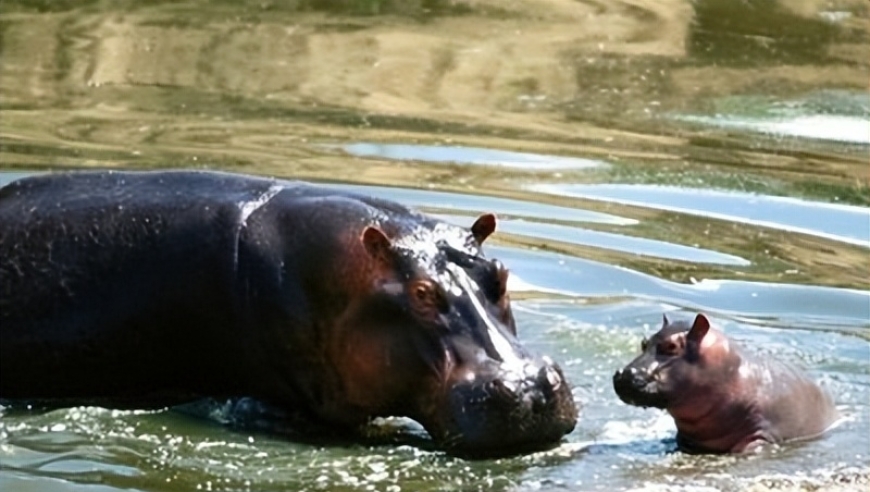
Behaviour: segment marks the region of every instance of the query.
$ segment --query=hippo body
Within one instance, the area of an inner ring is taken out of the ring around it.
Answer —
[[[642,354],[613,376],[614,389],[621,400],[630,405],[666,409],[676,421],[678,446],[685,451],[695,453],[739,453],[751,450],[765,443],[780,443],[819,436],[837,420],[838,414],[829,395],[813,381],[794,366],[770,358],[751,354],[710,325],[707,317],[700,313],[691,324],[686,321],[671,322],[665,317],[662,329],[642,343]]]
[[[0,398],[8,402],[34,402],[51,405],[96,404],[109,407],[156,408],[206,397],[253,397],[347,432],[376,416],[405,416],[418,420],[444,449],[462,455],[506,454],[552,445],[575,426],[577,410],[568,384],[555,362],[529,353],[518,341],[506,291],[507,271],[498,261],[484,258],[480,244],[495,230],[495,217],[483,214],[469,230],[444,223],[391,202],[307,184],[212,172],[98,172],[48,174],[15,181],[0,189]]]

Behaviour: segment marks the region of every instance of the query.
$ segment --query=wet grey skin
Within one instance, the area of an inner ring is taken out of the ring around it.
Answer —
[[[517,338],[507,288],[508,268],[484,255],[481,245],[496,229],[496,217],[484,213],[469,229],[451,225],[388,201],[306,184],[211,172],[97,172],[51,174],[21,179],[0,190],[0,399],[63,406],[83,403],[125,408],[154,408],[183,403],[204,397],[251,397],[300,414],[345,435],[377,416],[404,416],[418,420],[443,450],[468,457],[506,455],[553,446],[575,427],[577,412],[569,384],[556,362],[528,352]]]
[[[642,343],[642,354],[614,374],[613,385],[617,395],[625,403],[636,406],[665,409],[673,416],[677,429],[677,443],[682,450],[695,453],[739,453],[751,450],[767,443],[778,443],[818,437],[836,421],[838,416],[830,395],[794,366],[771,358],[754,356],[711,326],[707,317],[700,313],[692,323],[682,320],[671,322],[665,316],[661,330]]]

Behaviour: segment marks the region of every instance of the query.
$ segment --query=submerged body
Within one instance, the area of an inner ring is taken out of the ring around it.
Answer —
[[[480,245],[495,229],[495,217],[483,214],[469,230],[446,224],[391,202],[309,185],[220,173],[179,171],[146,173],[88,172],[38,176],[17,181],[0,189],[0,399],[58,404],[94,404],[113,407],[161,407],[205,397],[247,396],[302,413],[316,421],[348,430],[376,416],[408,416],[420,422],[440,445],[453,452],[474,455],[502,454],[554,444],[574,426],[577,412],[568,383],[554,362],[528,353],[517,340],[506,287],[507,271],[499,262],[484,258]]]
[[[690,324],[684,321],[669,322],[666,317],[662,329],[643,343],[642,354],[613,376],[614,390],[624,402],[633,405],[666,409],[673,416],[677,429],[677,442],[681,449],[689,452],[740,453],[766,443],[777,443],[820,436],[839,417],[830,396],[797,368],[777,360],[748,353],[719,331],[711,327],[706,317],[701,314]]]

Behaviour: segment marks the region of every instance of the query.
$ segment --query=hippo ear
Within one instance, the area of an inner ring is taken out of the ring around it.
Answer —
[[[663,321],[662,328],[664,328],[670,324],[670,322],[665,313],[663,313],[662,318]]]
[[[471,232],[478,244],[482,244],[496,229],[496,218],[494,214],[488,213],[480,216],[477,219],[471,227]]]
[[[695,319],[692,326],[687,335],[687,340],[699,345],[710,329],[710,322],[704,314],[698,314]]]
[[[385,263],[390,263],[392,256],[392,242],[381,229],[373,226],[367,226],[363,232],[361,239],[367,252],[374,258]]]

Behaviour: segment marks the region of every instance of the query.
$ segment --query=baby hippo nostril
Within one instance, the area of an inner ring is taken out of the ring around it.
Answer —
[[[630,374],[628,370],[620,370],[616,371],[613,377],[613,382],[614,388],[619,395],[624,391],[629,389],[634,385],[632,384],[634,377],[634,371],[633,367]]]
[[[629,397],[629,395],[641,391],[648,385],[651,375],[645,371],[633,367],[629,367],[615,372],[613,378],[613,386],[618,396],[623,397]]]

